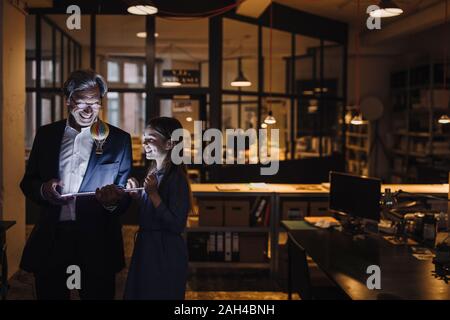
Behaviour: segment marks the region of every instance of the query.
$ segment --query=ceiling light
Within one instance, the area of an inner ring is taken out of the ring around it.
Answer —
[[[361,115],[359,114],[355,115],[351,120],[350,123],[353,125],[361,125],[365,123],[365,121],[363,120]]]
[[[272,111],[269,111],[268,116],[265,118],[264,123],[269,124],[275,124],[276,122],[276,120],[272,113]]]
[[[438,119],[438,123],[443,124],[449,124],[450,122],[450,117],[449,119],[448,115],[445,114],[443,115]]]
[[[146,38],[147,34],[146,32],[139,32],[135,35],[139,38]],[[158,33],[154,33],[154,37],[156,38],[160,35]]]
[[[380,8],[379,9],[371,11],[370,14],[371,17],[381,18],[397,16],[403,13],[403,10],[395,4],[395,2],[391,0],[381,0],[378,6]]]
[[[162,81],[161,85],[164,87],[176,87],[181,86],[181,83],[176,79],[166,79]]]
[[[251,86],[251,82],[244,76],[242,72],[239,72],[238,77],[237,75],[236,79],[231,82],[231,86],[236,87],[246,87]]]
[[[242,65],[241,58],[238,58],[238,75],[235,80],[231,82],[231,86],[236,87],[246,87],[251,86],[251,82],[244,76],[242,69]]]
[[[138,15],[152,15],[157,13],[159,11],[158,10],[155,6],[151,5],[133,5],[129,7],[128,7],[127,11],[131,14]]]

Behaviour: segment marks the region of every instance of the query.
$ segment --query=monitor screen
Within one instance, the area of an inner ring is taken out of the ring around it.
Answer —
[[[379,221],[380,217],[381,182],[381,180],[377,179],[337,172],[330,172],[330,189],[329,206],[330,210],[348,214],[350,216]]]

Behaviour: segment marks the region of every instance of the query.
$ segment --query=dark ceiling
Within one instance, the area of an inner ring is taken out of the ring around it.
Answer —
[[[139,4],[152,3],[157,7],[159,11],[158,15],[163,16],[167,16],[174,15],[178,16],[189,15],[206,15],[215,13],[226,7],[231,8],[236,4],[236,0],[155,0],[151,1],[145,0],[141,1],[129,0],[53,0],[53,13],[65,13],[68,6],[73,5],[79,5],[83,14],[90,13],[117,14],[126,14],[128,6],[134,4]]]

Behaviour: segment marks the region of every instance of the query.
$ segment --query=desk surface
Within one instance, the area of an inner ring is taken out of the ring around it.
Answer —
[[[13,221],[0,221],[0,230],[7,230],[11,227],[17,222]]]
[[[192,184],[191,187],[194,193],[265,193],[290,194],[328,194],[329,190],[329,184],[254,184],[254,185],[247,183],[236,184],[232,183],[228,183],[224,184]],[[382,192],[386,188],[390,188],[392,192],[400,190],[411,193],[436,194],[443,194],[447,195],[449,191],[449,184],[382,184]]]
[[[305,222],[282,221],[283,226],[288,230],[290,239],[302,246],[311,257],[325,273],[353,299],[360,300],[391,298],[395,299],[450,300],[450,285],[445,283],[445,281],[434,276],[435,266],[431,260],[421,261],[412,256],[408,247],[404,245],[396,246],[389,243],[379,236],[368,236],[363,240],[353,240],[351,236],[338,231],[318,229],[310,226]],[[381,290],[369,290],[365,284],[370,274],[366,274],[366,268],[370,265],[379,265],[381,270]]]

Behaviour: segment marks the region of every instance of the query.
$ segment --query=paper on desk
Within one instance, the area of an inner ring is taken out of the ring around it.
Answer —
[[[264,183],[250,183],[248,184],[249,188],[249,189],[253,190],[268,189],[268,188],[267,184],[263,182]]]
[[[229,185],[216,185],[216,189],[219,191],[240,191],[240,189],[236,186],[231,184]]]

